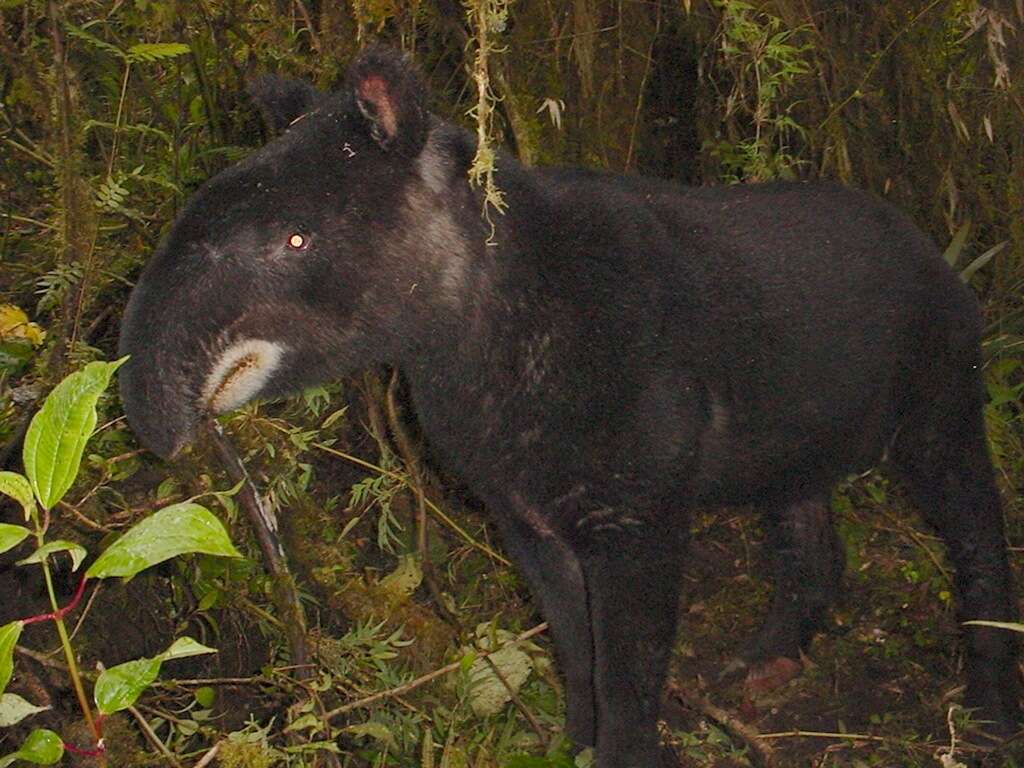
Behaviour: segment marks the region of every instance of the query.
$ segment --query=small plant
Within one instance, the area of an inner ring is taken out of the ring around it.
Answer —
[[[77,478],[84,449],[97,423],[96,403],[122,361],[93,362],[65,378],[51,393],[30,424],[24,443],[23,458],[25,473],[0,472],[0,491],[20,503],[26,525],[0,524],[0,553],[11,550],[34,536],[37,548],[17,565],[39,565],[43,573],[52,612],[8,623],[0,628],[0,726],[12,726],[43,709],[17,695],[4,692],[12,676],[14,648],[25,625],[46,620],[54,623],[82,714],[96,742],[89,750],[75,750],[97,758],[101,766],[106,764],[101,718],[132,706],[138,697],[157,677],[165,660],[216,652],[185,636],[156,657],[133,660],[102,671],[93,688],[94,711],[88,700],[71,641],[62,619],[78,606],[88,579],[119,577],[130,578],[149,567],[181,554],[200,553],[239,558],[221,523],[203,506],[187,501],[164,508],[133,527],[98,557],[84,573],[73,601],[64,608],[57,604],[48,558],[63,551],[71,557],[73,571],[77,571],[88,554],[82,546],[70,541],[48,538],[52,511]],[[67,746],[57,734],[45,729],[35,729],[16,752],[0,758],[0,768],[4,768],[19,760],[41,765],[52,765],[60,760]]]
[[[719,35],[721,56],[726,68],[733,71],[733,85],[725,104],[725,119],[737,116],[750,124],[754,134],[735,142],[722,140],[707,147],[722,163],[724,179],[734,182],[747,180],[762,181],[793,176],[792,170],[798,161],[790,154],[789,141],[793,135],[803,135],[804,129],[790,114],[792,105],[785,107],[780,103],[788,88],[800,77],[811,71],[805,57],[811,45],[797,42],[808,26],[787,28],[782,19],[743,0],[715,0],[723,15]]]

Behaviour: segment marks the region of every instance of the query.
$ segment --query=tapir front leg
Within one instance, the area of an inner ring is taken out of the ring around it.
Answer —
[[[593,686],[593,644],[582,570],[576,555],[559,534],[554,531],[538,508],[518,499],[509,506],[504,506],[496,517],[506,550],[520,570],[526,577],[534,595],[540,600],[542,613],[549,624],[560,668],[566,683],[566,735],[579,747],[593,746],[595,742],[595,712]]]
[[[580,554],[586,584],[595,651],[594,686],[597,711],[597,765],[601,768],[651,768],[657,765],[658,737],[656,726],[663,685],[675,636],[684,536],[674,536],[672,530],[616,515],[598,524],[587,536]]]

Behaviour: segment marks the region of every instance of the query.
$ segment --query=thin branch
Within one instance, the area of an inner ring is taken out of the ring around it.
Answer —
[[[389,698],[403,695],[432,681],[458,670],[463,665],[461,660],[449,664],[402,685],[383,691],[378,692],[364,698],[338,707],[324,714],[323,719],[328,721],[359,708],[363,708],[382,700]],[[517,644],[544,632],[549,628],[546,622],[524,632],[509,642],[499,647],[479,655],[485,658],[500,650]]]

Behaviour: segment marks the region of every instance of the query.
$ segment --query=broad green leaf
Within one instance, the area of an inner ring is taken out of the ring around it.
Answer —
[[[22,526],[6,524],[0,524],[0,553],[8,551],[14,548],[30,535],[30,531]]]
[[[0,471],[0,492],[18,501],[24,512],[24,518],[27,522],[35,511],[35,503],[32,488],[27,478],[18,473],[6,471]]]
[[[217,649],[206,646],[187,636],[178,639],[165,651],[157,657],[162,661],[177,659],[213,653],[217,653]]]
[[[18,565],[24,565],[43,562],[51,555],[58,552],[68,552],[72,560],[72,571],[77,571],[82,562],[87,555],[87,551],[79,544],[65,540],[55,540],[44,545],[27,557],[17,562]]]
[[[25,470],[37,498],[44,508],[51,509],[63,496],[76,478],[84,448],[96,424],[96,402],[109,383],[112,374],[127,358],[112,362],[91,362],[83,369],[68,376],[54,388],[38,413],[34,416],[25,437],[23,455]]]
[[[16,621],[0,627],[0,694],[4,691],[13,673],[13,655],[15,646],[24,626],[22,622]]]
[[[97,680],[94,689],[94,697],[99,711],[104,714],[109,714],[131,707],[142,692],[154,682],[159,674],[163,662],[167,660],[216,652],[216,649],[207,647],[188,637],[183,637],[175,641],[167,650],[155,657],[135,660],[121,664],[104,671]]]
[[[188,53],[191,49],[187,44],[171,42],[169,43],[142,43],[131,46],[128,50],[128,59],[133,62],[148,62],[172,58]]]
[[[31,715],[50,709],[50,707],[39,707],[15,694],[5,693],[0,696],[0,727],[10,727],[20,722]]]
[[[60,737],[52,731],[45,729],[36,729],[28,737],[18,751],[0,759],[0,768],[5,768],[19,760],[39,765],[51,765],[56,763],[62,758],[64,751],[63,743]]]
[[[229,557],[241,557],[231,543],[223,526],[217,518],[203,506],[190,502],[183,502],[162,509],[133,527],[99,556],[85,574],[91,578],[131,577],[145,569],[178,555],[188,553],[201,553]]]
[[[120,711],[132,706],[142,692],[155,681],[159,673],[162,662],[159,658],[144,658],[123,663],[106,670],[98,678],[94,687],[94,698],[100,712],[105,715]]]

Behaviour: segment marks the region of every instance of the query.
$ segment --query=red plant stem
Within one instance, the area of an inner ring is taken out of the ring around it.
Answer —
[[[52,620],[56,621],[62,619],[77,607],[83,596],[85,589],[87,577],[83,575],[81,579],[75,594],[70,603],[56,611],[31,617],[20,621],[23,625],[27,625],[43,621]]]
[[[98,757],[105,753],[106,749],[104,744],[102,742],[98,744],[96,748],[90,749],[85,749],[77,747],[66,742],[63,742],[63,748],[68,752],[75,755],[86,757]]]

